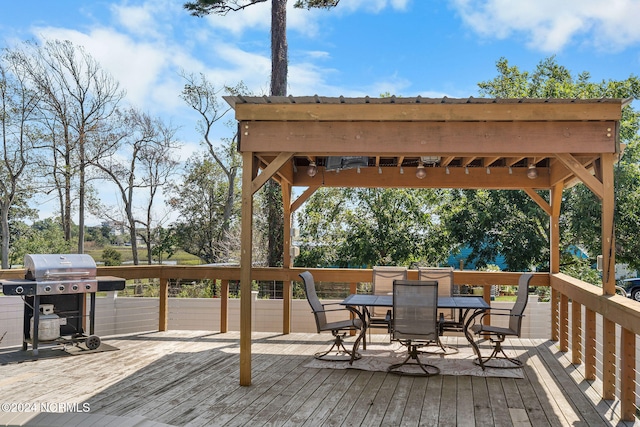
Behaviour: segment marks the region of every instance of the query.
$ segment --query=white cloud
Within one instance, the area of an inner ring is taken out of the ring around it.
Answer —
[[[451,0],[452,4],[467,25],[484,37],[503,39],[516,35],[524,35],[529,47],[547,52],[558,52],[571,43],[580,43],[579,38],[586,36],[586,43],[600,49],[621,50],[632,44],[640,42],[640,26],[637,22],[637,18],[640,14],[640,0],[611,0],[605,4],[600,0],[522,0],[515,2],[508,0]]]

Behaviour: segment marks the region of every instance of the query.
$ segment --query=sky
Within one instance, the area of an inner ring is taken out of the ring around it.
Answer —
[[[595,81],[624,79],[640,73],[640,0],[341,0],[338,6],[330,10],[293,9],[294,0],[289,0],[287,26],[289,57],[288,94],[295,96],[379,96],[384,93],[400,96],[444,97],[464,98],[478,95],[478,83],[497,77],[496,62],[503,57],[522,70],[532,71],[539,62],[552,55],[575,75],[587,70]],[[29,2],[3,2],[0,15],[0,47],[13,47],[27,40],[62,39],[84,47],[126,90],[126,102],[179,128],[177,136],[184,145],[183,157],[202,149],[196,128],[197,115],[178,97],[184,84],[181,73],[203,73],[217,88],[243,82],[254,95],[268,95],[270,75],[270,1],[224,16],[192,17],[183,9],[181,0],[33,0]],[[231,137],[232,131],[222,125],[216,132],[218,138]]]

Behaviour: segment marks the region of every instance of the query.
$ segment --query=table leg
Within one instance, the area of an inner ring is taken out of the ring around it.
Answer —
[[[358,316],[361,321],[362,325],[360,332],[354,343],[353,347],[350,361],[350,365],[352,365],[357,353],[358,347],[359,349],[359,344],[362,339],[363,343],[363,350],[366,350],[366,332],[367,328],[366,315],[364,310],[359,310],[353,306],[347,306],[348,309],[353,313]]]
[[[479,347],[475,341],[472,334],[469,332],[471,325],[477,317],[482,315],[486,310],[482,308],[481,310],[477,310],[465,321],[464,332],[465,336],[472,347],[477,357],[479,364],[484,371],[485,368]]]

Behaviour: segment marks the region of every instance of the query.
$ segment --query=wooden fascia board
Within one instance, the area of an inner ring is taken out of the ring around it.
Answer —
[[[614,126],[612,122],[377,122],[243,122],[240,151],[250,151],[258,153],[302,152],[312,155],[325,155],[329,153],[339,153],[343,155],[356,155],[364,153],[375,153],[379,155],[454,155],[465,157],[473,153],[483,156],[496,155],[511,157],[522,155],[525,150],[533,156],[537,156],[549,153],[569,152],[577,154],[599,152],[615,152],[615,138],[606,130]]]
[[[547,168],[538,168],[538,178],[534,179],[527,178],[527,168],[509,168],[497,167],[491,168],[490,174],[486,174],[486,168],[476,168],[468,167],[468,174],[463,167],[450,167],[447,174],[447,168],[437,167],[426,167],[427,176],[421,180],[415,177],[415,168],[405,167],[402,174],[397,167],[382,168],[382,175],[375,167],[361,168],[360,173],[353,169],[336,172],[326,172],[323,168],[319,168],[318,173],[313,177],[309,177],[306,172],[306,167],[298,167],[297,172],[294,176],[294,186],[358,187],[367,188],[432,188],[505,189],[519,190],[527,188],[538,189],[544,189],[549,188],[549,176]]]
[[[614,102],[610,103],[530,103],[434,104],[266,104],[235,104],[235,116],[237,120],[277,121],[445,121],[618,121],[621,117],[622,104]]]
[[[604,187],[601,181],[600,181],[587,170],[575,157],[568,153],[557,153],[556,157],[580,179],[598,198],[602,200],[604,192]]]

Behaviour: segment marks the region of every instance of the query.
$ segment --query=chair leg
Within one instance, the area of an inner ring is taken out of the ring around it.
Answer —
[[[425,347],[421,347],[420,353],[430,354],[435,355],[441,355],[445,356],[459,353],[459,348],[443,344],[439,337],[432,342],[438,347],[433,350],[426,350]]]
[[[314,353],[315,359],[330,361],[349,361],[361,359],[361,354],[356,351],[352,359],[353,351],[347,349],[344,345],[343,339],[346,335],[346,333],[341,333],[338,331],[331,331],[335,339],[331,347],[326,351]]]
[[[514,369],[523,367],[523,361],[508,356],[503,349],[502,344],[505,339],[505,335],[498,335],[498,336],[490,338],[490,340],[494,347],[492,353],[487,357],[480,357],[473,362],[478,365],[479,365],[484,369],[487,367],[499,369]],[[492,360],[504,360],[506,363],[491,363]]]
[[[436,366],[428,364],[425,364],[420,361],[418,347],[417,345],[413,344],[410,341],[404,344],[408,346],[408,354],[406,359],[402,363],[394,364],[388,367],[387,372],[399,375],[426,376],[432,376],[440,373],[440,369]],[[406,365],[414,365],[419,367],[420,371],[415,372],[403,371],[399,369]],[[414,362],[410,362],[410,360],[414,360]]]

